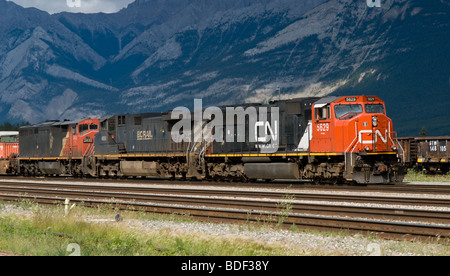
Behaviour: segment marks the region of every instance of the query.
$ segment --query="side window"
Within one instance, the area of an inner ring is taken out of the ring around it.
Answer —
[[[134,123],[137,127],[138,126],[142,125],[142,117],[135,117],[134,119]]]
[[[89,127],[90,130],[98,130],[98,125],[96,124],[90,124]]]
[[[330,119],[331,117],[331,110],[330,106],[322,106],[324,107],[315,108],[315,119],[318,120],[323,120]]]

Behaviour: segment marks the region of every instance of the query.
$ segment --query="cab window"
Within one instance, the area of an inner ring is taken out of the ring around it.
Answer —
[[[108,120],[108,127],[109,131],[115,131],[116,125],[116,123],[115,118],[112,118]]]
[[[330,106],[325,106],[323,107],[315,108],[315,112],[316,120],[323,120],[330,119],[331,117],[331,111]]]
[[[98,125],[96,124],[90,124],[89,127],[90,130],[98,130]]]
[[[102,131],[106,131],[107,129],[107,121],[104,121],[100,123],[100,126]]]
[[[366,113],[376,113],[385,114],[384,106],[381,104],[366,104],[365,107]]]
[[[89,126],[86,124],[83,124],[79,125],[79,133],[82,133],[88,130],[89,130]]]
[[[347,120],[361,113],[363,113],[363,110],[362,105],[358,104],[348,104],[344,105],[337,105],[334,107],[335,111],[335,115],[337,119]]]

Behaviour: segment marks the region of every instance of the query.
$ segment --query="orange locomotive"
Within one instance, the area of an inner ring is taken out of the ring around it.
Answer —
[[[320,100],[313,105],[312,133],[310,141],[310,152],[315,154],[328,156],[328,163],[339,163],[345,166],[343,175],[345,179],[361,183],[378,183],[401,182],[404,176],[404,169],[402,163],[403,152],[394,132],[392,120],[386,116],[384,101],[375,96],[349,96],[345,97],[327,97]]]

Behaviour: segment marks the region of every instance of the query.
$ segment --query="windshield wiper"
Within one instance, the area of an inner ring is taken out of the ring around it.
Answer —
[[[345,115],[338,119],[343,120],[348,120],[358,115],[360,113],[349,113]]]

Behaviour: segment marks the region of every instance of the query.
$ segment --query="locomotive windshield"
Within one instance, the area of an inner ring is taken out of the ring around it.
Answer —
[[[381,104],[366,104],[365,107],[366,113],[378,113],[385,114],[384,106]]]
[[[358,104],[347,104],[345,105],[336,105],[334,109],[335,109],[335,112],[336,118],[341,119],[349,119],[361,113],[363,113],[363,110],[362,105]]]

